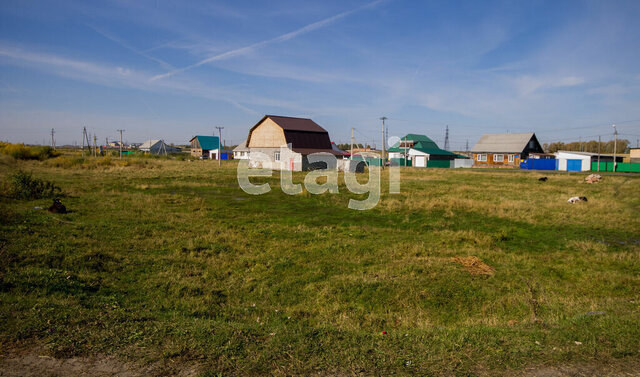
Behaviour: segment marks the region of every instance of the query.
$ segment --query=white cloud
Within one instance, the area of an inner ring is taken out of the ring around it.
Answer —
[[[247,54],[259,48],[275,43],[282,42],[295,38],[299,36],[321,28],[359,11],[376,6],[386,0],[377,0],[372,2],[351,10],[343,12],[338,14],[310,24],[293,31],[271,39],[265,40],[240,48],[235,49],[219,54],[210,57],[188,66],[170,71],[169,72],[152,77],[151,81],[163,79],[205,64],[217,61],[229,59],[234,57]]]
[[[557,77],[546,77],[525,75],[513,79],[514,85],[521,96],[522,95],[528,95],[538,91],[551,88],[568,87],[580,85],[585,83],[585,79],[580,77],[573,76]]]
[[[219,101],[224,101],[245,112],[254,115],[258,113],[243,103],[270,107],[290,108],[299,111],[301,107],[295,103],[266,97],[262,97],[252,92],[248,94],[241,91],[233,90],[222,87],[212,87],[200,82],[184,79],[178,80],[174,79],[155,82],[150,81],[151,74],[119,66],[112,66],[71,59],[48,53],[34,52],[24,48],[12,46],[0,43],[0,59],[4,58],[5,62],[19,66],[27,66],[60,76],[109,87],[123,87],[154,92],[165,92],[190,95],[196,97]]]

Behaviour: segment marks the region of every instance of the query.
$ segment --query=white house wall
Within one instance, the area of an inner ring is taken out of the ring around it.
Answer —
[[[283,146],[279,148],[251,148],[248,156],[250,168],[270,168],[274,170],[281,170],[302,171],[302,155],[289,149],[288,146]],[[280,153],[280,161],[275,160],[276,151]]]
[[[234,159],[249,159],[249,152],[247,151],[234,151]]]

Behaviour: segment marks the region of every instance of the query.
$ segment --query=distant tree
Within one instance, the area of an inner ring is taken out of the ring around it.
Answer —
[[[598,152],[598,140],[589,140],[591,141],[579,142],[572,142],[566,143],[562,142],[544,143],[543,148],[546,152],[553,153],[561,150],[568,151],[578,151],[596,153]],[[630,144],[629,140],[625,139],[619,139],[617,142],[616,153],[624,153],[627,151]],[[614,141],[600,142],[600,152],[609,154],[613,153],[614,145]]]
[[[346,144],[340,143],[342,144],[336,144],[336,146],[340,149],[344,151],[349,151],[351,147],[351,145],[350,144]],[[369,144],[354,143],[353,145],[354,149],[357,148],[361,149],[364,148],[371,148]]]

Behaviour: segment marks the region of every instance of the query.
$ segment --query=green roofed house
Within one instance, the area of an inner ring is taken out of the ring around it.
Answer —
[[[415,167],[450,167],[450,161],[456,159],[459,155],[439,148],[435,142],[425,135],[413,134],[408,134],[393,146],[388,149],[389,157],[391,161],[396,160],[403,166],[405,158],[408,162],[407,165],[411,165]]]
[[[190,140],[191,152],[191,156],[202,159],[218,159],[218,151],[220,147],[219,140],[218,136],[203,136],[199,135],[194,137]]]

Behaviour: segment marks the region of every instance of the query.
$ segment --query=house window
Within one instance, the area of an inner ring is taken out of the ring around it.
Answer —
[[[477,154],[477,161],[487,161],[487,155],[485,154]]]
[[[493,158],[494,162],[503,162],[504,160],[504,155],[502,154],[494,154]]]
[[[280,161],[280,152],[275,152],[274,156],[275,160],[276,161]]]
[[[508,155],[508,162],[513,163],[515,159],[515,155]]]

